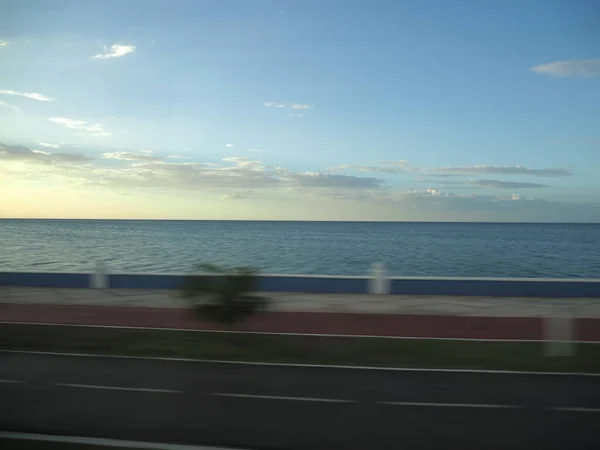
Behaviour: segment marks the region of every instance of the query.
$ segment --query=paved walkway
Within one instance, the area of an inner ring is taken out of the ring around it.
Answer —
[[[600,299],[549,299],[394,296],[329,294],[268,293],[273,303],[270,311],[252,318],[240,328],[247,331],[270,332],[456,338],[511,339],[539,340],[543,338],[543,317],[557,311],[571,313],[576,319],[575,340],[600,341]],[[0,321],[17,322],[75,324],[163,328],[200,329],[218,329],[215,325],[198,321],[186,307],[184,300],[176,297],[172,291],[66,289],[2,287],[0,291]]]
[[[292,311],[418,315],[438,315],[500,317],[545,317],[556,307],[566,310],[575,317],[586,318],[600,318],[600,299],[499,298],[495,297],[443,296],[409,296],[354,294],[318,294],[270,292],[263,294],[272,301],[271,311]],[[79,305],[162,308],[183,308],[187,306],[185,300],[178,297],[176,291],[124,289],[78,289],[56,288],[0,287],[0,303]]]

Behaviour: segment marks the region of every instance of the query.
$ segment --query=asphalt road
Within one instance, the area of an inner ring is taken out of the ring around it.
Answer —
[[[188,444],[219,445],[255,449],[432,449],[449,448],[472,449],[600,449],[600,377],[582,376],[423,371],[397,371],[296,367],[60,356],[7,353],[0,352],[0,430]]]

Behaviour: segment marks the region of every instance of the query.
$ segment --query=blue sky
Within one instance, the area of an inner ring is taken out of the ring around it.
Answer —
[[[594,1],[335,1],[67,1],[6,2],[0,6],[0,183],[4,199],[0,207],[1,217],[67,217],[231,219],[600,221],[600,107],[600,31],[597,26],[600,7]]]

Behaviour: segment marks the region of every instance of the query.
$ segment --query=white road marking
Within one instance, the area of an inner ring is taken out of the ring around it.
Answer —
[[[0,439],[50,442],[67,443],[107,447],[161,450],[235,450],[230,448],[199,446],[161,443],[132,441],[109,439],[85,437],[65,436],[34,434],[11,432],[0,432]]]
[[[28,354],[35,355],[114,359],[125,359],[155,361],[178,362],[212,364],[230,364],[255,366],[288,367],[327,369],[365,370],[378,371],[451,373],[499,374],[518,375],[569,376],[594,377],[600,377],[600,373],[572,372],[550,372],[528,371],[496,370],[470,369],[430,368],[417,368],[365,366],[310,364],[292,363],[281,363],[269,362],[204,359],[164,357],[133,356],[121,355],[110,355],[79,353],[48,352],[38,351],[14,350],[8,350],[0,349],[0,353]]]
[[[558,411],[571,412],[587,412],[600,413],[600,408],[575,407],[551,407],[550,410]]]
[[[524,406],[518,405],[493,404],[451,403],[429,402],[391,401],[379,401],[378,404],[394,406],[419,407],[460,408],[501,409],[512,409],[521,408]],[[359,403],[359,400],[304,397],[251,394],[234,393],[212,392],[211,395],[223,397],[291,401],[331,403]],[[179,390],[129,387],[98,385],[92,385],[72,383],[54,383],[51,385],[62,387],[91,389],[142,392],[155,393],[181,393],[184,391]],[[578,407],[548,407],[547,410],[569,412],[600,413],[600,408]],[[0,383],[15,384],[25,383],[23,381],[15,380],[6,380],[0,379]],[[179,448],[177,447],[138,447],[142,448]],[[116,446],[122,445],[104,444],[97,445]],[[0,432],[0,439],[7,433]],[[188,447],[204,449],[208,447]],[[16,437],[13,439],[29,439]],[[12,433],[16,435],[20,435],[20,433]],[[42,435],[31,435],[34,436],[44,436]],[[56,441],[59,442],[69,442],[67,441]],[[189,448],[185,446],[181,448]]]
[[[401,406],[433,407],[443,407],[466,408],[492,408],[501,409],[518,408],[521,406],[515,405],[482,404],[443,403],[431,402],[413,402],[391,401],[383,401],[379,404]]]
[[[183,392],[179,390],[161,389],[140,388],[128,387],[113,386],[95,385],[79,384],[71,383],[53,383],[54,386],[78,388],[96,389],[105,390],[131,391],[138,392],[168,393],[180,393]]]
[[[0,324],[47,326],[94,328],[123,329],[140,330],[193,332],[200,333],[250,334],[284,336],[328,337],[337,338],[358,338],[404,340],[456,341],[523,343],[542,343],[547,342],[543,339],[508,339],[486,338],[467,338],[435,337],[401,336],[388,336],[361,334],[339,334],[317,333],[281,332],[251,331],[219,330],[192,329],[133,326],[101,325],[77,324],[46,323],[42,322],[28,322],[0,321]],[[600,344],[600,341],[553,341],[556,342],[570,342],[574,344]]]
[[[335,403],[358,403],[354,400],[319,398],[303,397],[281,396],[262,395],[254,394],[223,393],[216,393],[216,392],[211,395],[226,397],[242,398],[263,399],[274,400],[297,401],[312,402]]]

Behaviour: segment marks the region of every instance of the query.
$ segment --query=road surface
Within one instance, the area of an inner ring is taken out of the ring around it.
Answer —
[[[218,445],[255,449],[441,449],[446,448],[485,449],[585,449],[600,448],[600,376],[418,371],[368,370],[334,368],[302,367],[64,356],[0,352],[0,430],[186,444]]]

